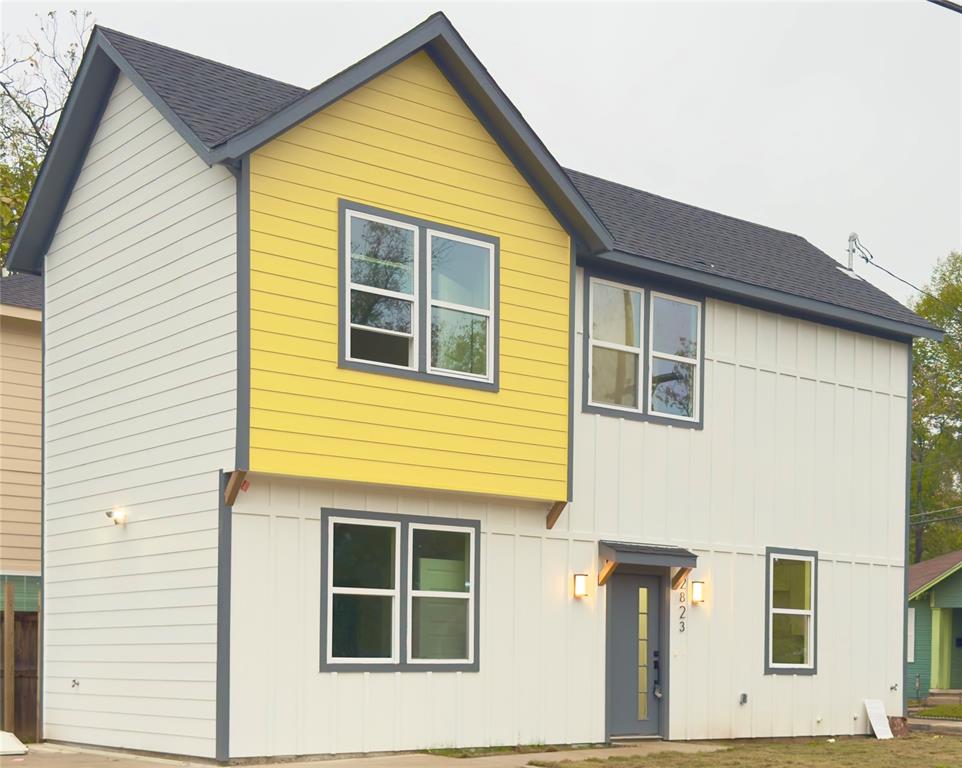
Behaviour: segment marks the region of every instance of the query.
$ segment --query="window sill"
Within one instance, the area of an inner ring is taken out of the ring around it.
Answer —
[[[675,418],[616,408],[610,408],[595,404],[583,403],[582,409],[583,413],[593,414],[663,425],[679,427],[679,428],[701,430],[705,427],[702,419],[695,421]]]
[[[787,675],[791,676],[800,675],[809,676],[817,674],[817,667],[773,667],[767,664],[765,670],[765,675]]]
[[[413,663],[408,662],[379,664],[375,663],[365,663],[321,662],[319,672],[357,673],[432,672],[479,672],[479,664],[476,659],[474,662],[440,663],[425,662]]]
[[[339,368],[359,371],[447,385],[492,392],[499,392],[499,385],[497,378],[493,381],[478,380],[421,371],[417,370],[401,368],[354,360],[341,359],[338,364]]]

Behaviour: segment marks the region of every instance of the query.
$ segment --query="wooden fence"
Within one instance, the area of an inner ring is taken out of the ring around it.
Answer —
[[[41,740],[39,705],[39,643],[40,639],[39,612],[39,598],[37,612],[15,611],[13,583],[7,582],[5,586],[4,608],[0,621],[0,633],[2,640],[0,655],[0,678],[2,682],[2,705],[0,709],[0,720],[3,730],[15,733],[23,743],[37,742]]]

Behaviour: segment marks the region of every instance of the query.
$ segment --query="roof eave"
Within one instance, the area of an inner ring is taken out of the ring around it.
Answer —
[[[910,593],[907,600],[915,600],[950,576],[962,570],[962,561],[960,561],[921,587]]]
[[[232,161],[251,152],[422,49],[429,54],[513,162],[567,230],[591,253],[615,247],[613,237],[544,145],[443,14],[435,14],[421,24],[250,128],[213,149],[210,162]]]
[[[705,290],[748,303],[790,312],[797,315],[907,342],[916,336],[941,341],[945,334],[938,329],[885,318],[869,313],[760,286],[643,256],[612,250],[586,257],[589,261],[685,282]]]
[[[11,270],[42,275],[43,262],[102,116],[119,72],[125,74],[204,161],[210,164],[211,151],[187,126],[116,49],[99,28],[94,27],[49,150],[44,159],[8,252],[7,265]]]

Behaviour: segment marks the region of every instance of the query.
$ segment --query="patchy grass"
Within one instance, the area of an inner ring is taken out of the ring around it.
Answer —
[[[906,738],[881,741],[869,738],[844,738],[831,743],[827,739],[754,741],[738,742],[723,751],[696,753],[661,752],[643,756],[556,762],[535,760],[532,765],[554,768],[867,768],[906,768],[958,768],[962,763],[962,737],[927,734],[916,734]]]
[[[546,745],[542,744],[507,746],[456,748],[426,750],[427,754],[456,758],[468,758],[504,754],[527,754],[598,748],[607,745],[601,743],[593,744],[557,745]]]
[[[921,717],[946,718],[957,719],[962,719],[962,704],[956,704],[952,705],[940,705],[920,710],[914,713],[914,716]]]

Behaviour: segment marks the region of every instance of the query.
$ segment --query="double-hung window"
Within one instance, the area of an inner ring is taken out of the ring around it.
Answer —
[[[701,347],[702,303],[691,299],[590,276],[589,281],[586,337],[586,405],[593,411],[612,411],[645,419],[700,423],[700,412],[702,351]]]
[[[322,639],[321,657],[323,669],[382,671],[405,669],[470,671],[477,670],[478,522],[437,518],[415,518],[333,510],[322,511]]]
[[[498,239],[341,201],[343,295],[341,313],[342,365],[439,381],[491,388],[497,388],[497,319]]]
[[[817,553],[769,548],[767,552],[767,619],[766,624],[768,657],[766,661],[766,671],[771,674],[784,673],[811,673],[815,672]]]

